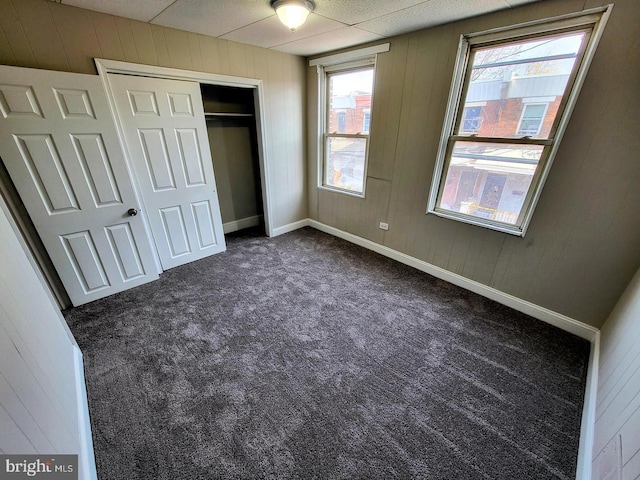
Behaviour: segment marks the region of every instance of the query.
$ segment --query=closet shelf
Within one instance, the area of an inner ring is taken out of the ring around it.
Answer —
[[[253,117],[253,114],[249,113],[236,113],[216,112],[205,112],[205,117]]]

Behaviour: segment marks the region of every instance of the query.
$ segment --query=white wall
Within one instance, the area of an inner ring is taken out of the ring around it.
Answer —
[[[640,479],[640,269],[629,285],[602,329],[596,416],[594,454],[593,480],[633,480]]]
[[[0,197],[0,454],[81,454],[81,478],[91,479],[94,469],[92,448],[85,441],[90,434],[86,424],[86,397],[79,351],[51,294],[47,291],[14,231],[12,222],[7,215],[6,205]]]

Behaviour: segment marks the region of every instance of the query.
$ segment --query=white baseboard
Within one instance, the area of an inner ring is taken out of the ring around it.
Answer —
[[[596,400],[598,379],[599,345],[600,333],[598,329],[587,324],[464,277],[382,245],[311,219],[306,219],[274,229],[273,237],[308,226],[343,239],[415,268],[419,270],[493,300],[587,340],[591,342],[591,351],[589,360],[581,427],[576,480],[591,480],[592,464],[592,452],[594,440]]]
[[[247,228],[258,226],[262,222],[263,216],[261,215],[257,215],[233,221],[227,222],[223,224],[223,230],[225,234],[230,233]]]
[[[272,232],[271,237],[273,237],[281,235],[310,225],[310,219],[304,219],[299,221],[298,221],[279,227],[274,228]]]
[[[313,220],[309,219],[308,225],[324,232],[346,240],[410,266],[436,277],[488,298],[576,335],[591,342],[595,339],[598,329],[587,324],[503,292],[421,260],[363,238]]]
[[[78,347],[74,345],[74,359],[75,373],[76,397],[78,412],[79,456],[79,473],[78,477],[84,480],[97,480],[97,475],[89,414],[82,353]]]
[[[600,332],[598,331],[591,343],[591,350],[589,360],[582,417],[577,466],[576,480],[592,480],[593,449],[595,440],[595,433],[596,411],[599,367],[600,343]]]

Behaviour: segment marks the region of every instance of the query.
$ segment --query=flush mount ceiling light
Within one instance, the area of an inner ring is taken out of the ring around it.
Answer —
[[[286,26],[293,32],[299,27],[304,24],[309,14],[314,8],[314,3],[309,0],[274,0],[271,4],[282,23]]]

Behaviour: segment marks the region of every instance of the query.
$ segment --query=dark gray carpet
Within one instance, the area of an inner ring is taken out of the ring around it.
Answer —
[[[336,238],[308,228],[269,240],[250,232],[228,237],[228,252],[167,271],[156,282],[64,312],[84,355],[91,417],[100,480],[161,479],[574,479],[589,345],[585,341],[498,304]]]

